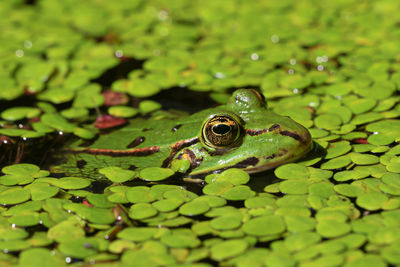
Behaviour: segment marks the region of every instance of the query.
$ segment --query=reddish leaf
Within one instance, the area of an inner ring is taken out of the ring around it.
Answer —
[[[95,205],[90,204],[87,199],[84,199],[82,203],[84,205],[88,207],[92,207]]]
[[[364,139],[360,138],[358,139],[354,139],[354,142],[360,144],[368,144],[370,143],[366,140],[368,139]]]
[[[122,125],[126,123],[126,120],[122,118],[118,118],[110,115],[99,115],[101,116],[97,117],[96,121],[94,124],[95,127],[99,129],[104,129],[111,128]]]
[[[126,94],[121,93],[108,90],[109,91],[105,91],[102,93],[104,97],[105,101],[104,105],[109,106],[119,105],[127,103],[129,99],[128,98]]]

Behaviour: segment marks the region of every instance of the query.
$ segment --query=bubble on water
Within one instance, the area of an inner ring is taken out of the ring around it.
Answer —
[[[87,248],[93,248],[93,246],[89,243],[84,243],[84,247]]]
[[[28,40],[25,40],[24,43],[24,47],[28,49],[30,49],[32,46],[32,41]]]
[[[291,65],[295,65],[297,62],[297,60],[293,58],[289,60],[289,62]]]
[[[320,65],[318,65],[317,68],[318,71],[323,71],[324,70],[324,66]]]
[[[319,64],[323,63],[328,62],[329,59],[328,56],[324,55],[325,56],[319,56],[316,58],[316,62]]]
[[[27,137],[22,137],[22,140],[25,141],[27,140]]]
[[[163,10],[161,10],[158,14],[158,19],[162,21],[164,21],[168,19],[169,15],[167,11]]]
[[[295,71],[293,69],[289,69],[288,72],[288,74],[292,74],[290,75],[294,74]]]
[[[24,56],[24,51],[20,49],[16,50],[16,56],[21,58],[22,57]]]
[[[11,227],[14,228],[16,227],[16,224],[12,224]]]
[[[259,59],[259,55],[256,53],[252,53],[250,57],[251,59],[255,61]]]
[[[63,135],[64,134],[63,131],[59,131],[58,133],[59,135]]]
[[[70,257],[66,257],[65,259],[66,263],[70,263],[71,262],[71,258]]]
[[[280,40],[278,35],[274,34],[271,36],[271,39],[272,43],[278,43]]]
[[[298,88],[294,88],[293,91],[293,93],[297,94],[298,92],[299,94],[299,89]]]

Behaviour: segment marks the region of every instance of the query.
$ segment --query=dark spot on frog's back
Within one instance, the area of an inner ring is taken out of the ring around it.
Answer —
[[[76,167],[80,169],[83,169],[84,167],[87,163],[85,160],[78,160],[76,163]]]
[[[142,137],[138,137],[134,139],[131,143],[126,146],[126,148],[132,148],[137,146],[145,141],[145,137],[141,136]]]
[[[270,132],[277,130],[280,130],[280,125],[278,124],[273,124],[271,127],[263,129],[256,130],[252,129],[247,129],[245,133],[251,136],[255,136]]]
[[[273,131],[277,129],[280,129],[280,125],[278,124],[274,124],[267,130],[269,131]]]
[[[88,147],[94,144],[97,139],[98,139],[100,135],[96,135],[96,137],[92,139],[88,140],[86,140],[80,144],[79,143],[79,147]]]
[[[281,135],[290,137],[298,141],[303,143],[304,142],[303,138],[299,135],[297,133],[285,130],[286,131],[280,131],[279,134],[281,134]]]
[[[175,126],[171,129],[172,132],[176,132],[182,125],[183,124],[179,124]]]
[[[253,166],[257,165],[257,164],[259,161],[259,159],[255,157],[250,157],[244,160],[239,162],[232,167],[237,168],[245,168],[249,166]]]

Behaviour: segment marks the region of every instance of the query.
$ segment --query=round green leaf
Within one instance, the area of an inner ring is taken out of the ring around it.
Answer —
[[[349,224],[345,222],[341,222],[336,220],[322,220],[317,224],[316,228],[317,232],[323,237],[328,238],[337,237],[346,234],[350,232],[351,228]]]
[[[229,188],[221,194],[221,198],[222,197],[228,200],[236,200],[234,201],[244,200],[251,197],[255,195],[255,192],[250,189],[250,187],[243,185],[239,185],[231,188]]]
[[[6,120],[10,120],[12,121],[16,120],[20,120],[24,118],[32,118],[36,117],[40,114],[40,110],[38,108],[30,107],[14,107],[7,109],[1,113],[1,117]]]
[[[155,199],[150,192],[150,188],[145,186],[135,186],[137,187],[132,187],[127,190],[126,193],[126,197],[129,202],[136,203],[145,203],[154,201]]]
[[[21,203],[26,201],[30,199],[31,198],[30,191],[27,189],[22,188],[18,187],[14,187],[1,192],[0,193],[0,204],[5,205],[9,205]]]
[[[131,170],[124,170],[119,167],[109,166],[111,167],[107,167],[99,169],[98,172],[104,175],[110,180],[115,183],[122,183],[128,181],[132,179],[136,176],[136,172]]]
[[[113,106],[108,109],[108,113],[116,117],[121,117],[126,118],[135,116],[139,111],[136,109],[132,107],[126,106]]]
[[[117,234],[117,237],[123,239],[140,242],[140,241],[144,241],[150,239],[160,230],[156,228],[144,227],[132,227],[130,228],[126,228],[121,231]]]
[[[64,266],[66,265],[64,260],[60,257],[53,253],[52,254],[50,250],[43,248],[32,248],[22,251],[19,257],[19,266],[34,267],[38,266],[47,267],[60,266]]]
[[[379,157],[378,157],[374,155],[365,154],[357,153],[354,152],[349,154],[351,159],[355,164],[362,165],[366,165],[375,164],[379,162]]]
[[[304,179],[309,177],[309,172],[307,168],[303,165],[298,164],[294,163],[290,163],[281,166],[276,169],[275,170],[275,174],[278,178],[283,179],[300,179],[304,178]]]
[[[210,207],[206,201],[195,200],[187,203],[186,203],[179,208],[179,213],[181,213],[183,215],[190,216],[194,216],[202,214],[206,212],[210,209]]]
[[[139,203],[132,205],[129,211],[129,217],[136,220],[140,220],[155,216],[158,212],[156,208],[154,208],[151,204],[147,203]]]
[[[358,205],[363,208],[369,210],[377,210],[381,209],[383,203],[387,201],[389,199],[386,195],[379,192],[368,192],[363,194],[359,194],[356,201],[357,205]]]
[[[277,234],[282,233],[285,229],[286,228],[283,220],[281,216],[273,215],[264,215],[266,216],[261,216],[250,220],[245,222],[242,227],[243,231],[247,234],[256,236],[273,235]],[[265,226],[268,225],[268,227]]]
[[[211,258],[217,261],[219,261],[234,257],[241,254],[245,251],[248,246],[247,242],[243,240],[229,240],[227,241],[223,241],[214,245],[210,248],[211,254]]]
[[[139,177],[147,181],[159,181],[164,180],[168,178],[174,174],[174,172],[170,169],[166,168],[154,167],[149,167],[144,169],[139,172]]]

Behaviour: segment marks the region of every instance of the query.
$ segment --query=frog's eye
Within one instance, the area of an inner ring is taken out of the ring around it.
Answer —
[[[237,120],[230,116],[226,115],[217,115],[207,120],[202,129],[202,137],[206,144],[211,147],[218,148],[223,148],[231,145],[240,138],[240,126]]]

